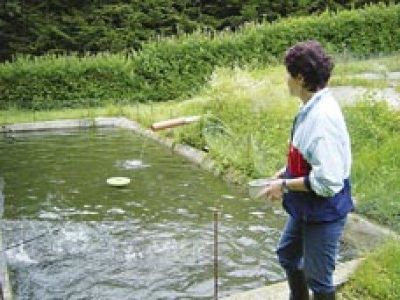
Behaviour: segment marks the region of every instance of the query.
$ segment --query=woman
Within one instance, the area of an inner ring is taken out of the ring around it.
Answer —
[[[315,41],[297,43],[287,51],[284,60],[288,76],[287,83],[291,94],[301,99],[303,105],[294,119],[288,156],[287,166],[276,174],[275,179],[264,191],[268,199],[283,199],[283,206],[289,215],[287,223],[278,246],[277,253],[280,264],[286,271],[291,294],[290,299],[309,299],[308,287],[313,291],[314,299],[335,299],[335,290],[332,277],[340,239],[345,223],[347,214],[353,209],[349,179],[351,164],[350,140],[343,116],[339,106],[326,86],[334,64],[319,43]]]

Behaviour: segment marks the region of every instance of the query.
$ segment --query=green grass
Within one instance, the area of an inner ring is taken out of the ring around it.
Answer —
[[[400,164],[400,112],[391,110],[385,102],[376,102],[366,98],[365,101],[361,102],[354,106],[345,108],[344,112],[347,120],[352,140],[353,154],[354,161],[353,166],[353,175],[354,190],[359,202],[358,210],[363,214],[368,216],[400,232],[400,191],[398,188],[400,184],[400,179],[398,175],[398,167]]]
[[[387,80],[388,73],[400,71],[400,54],[397,53],[386,57],[377,57],[366,60],[358,60],[350,56],[342,55],[336,58],[337,63],[331,81],[331,85],[344,86],[342,85],[355,86],[361,86],[369,88],[384,88],[389,87],[394,84],[397,85],[397,91],[400,84],[400,80]],[[363,78],[361,74],[370,73],[378,75],[380,78],[375,80]]]
[[[371,57],[368,59],[357,59],[351,55],[341,54],[335,57],[337,64],[335,68],[335,74],[345,74],[349,75],[368,72],[374,72],[378,73],[383,72],[390,72],[399,71],[400,69],[399,53],[392,53],[392,55],[379,57]]]
[[[369,299],[386,300],[395,300],[400,299],[400,243],[398,240],[388,242],[372,254],[370,254],[349,281],[340,292],[342,294],[342,298],[350,300],[356,299],[371,300]]]

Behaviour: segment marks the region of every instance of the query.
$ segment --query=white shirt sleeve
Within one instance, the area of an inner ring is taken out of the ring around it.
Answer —
[[[317,194],[323,197],[332,197],[343,189],[344,185],[344,180],[350,176],[351,160],[351,156],[350,141],[343,115],[339,106],[329,93],[323,93],[318,96],[324,98],[315,98],[316,103],[310,102],[300,112],[301,117],[297,125],[293,138],[293,143],[297,149],[299,149],[306,161],[310,164],[311,168],[306,183]]]
[[[343,188],[344,182],[345,165],[344,160],[344,153],[341,142],[332,137],[326,136],[320,136],[313,140],[308,150],[308,159],[312,168],[309,177],[310,185],[313,191],[319,195],[325,197],[330,197],[336,194]]]

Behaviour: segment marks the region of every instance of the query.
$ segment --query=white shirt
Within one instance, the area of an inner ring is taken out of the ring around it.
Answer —
[[[349,178],[351,169],[351,150],[349,134],[340,107],[330,92],[328,88],[324,88],[313,95],[313,96],[306,104],[302,106],[297,116],[293,134],[292,145],[297,148],[304,158],[311,166],[311,170],[309,176],[310,185],[313,191],[320,196],[329,197],[334,195],[342,189],[344,184],[344,179]]]

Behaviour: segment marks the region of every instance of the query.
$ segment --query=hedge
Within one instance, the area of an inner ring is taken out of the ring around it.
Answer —
[[[223,32],[213,36],[202,33],[196,33],[181,37],[169,38],[145,44],[140,52],[133,52],[127,55],[121,54],[105,54],[79,57],[75,55],[67,56],[46,55],[42,57],[19,57],[13,62],[0,65],[0,109],[11,107],[34,109],[49,109],[65,107],[79,107],[98,106],[110,102],[162,101],[187,97],[194,93],[207,82],[214,69],[218,66],[262,66],[280,60],[286,48],[298,41],[310,39],[319,40],[332,54],[347,51],[356,56],[368,56],[372,54],[386,54],[400,49],[400,5],[376,5],[357,10],[352,10],[335,13],[326,12],[317,16],[282,19],[274,23],[254,24],[246,26],[236,32]]]

